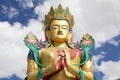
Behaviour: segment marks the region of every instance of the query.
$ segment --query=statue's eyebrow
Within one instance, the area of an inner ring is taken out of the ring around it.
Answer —
[[[58,26],[59,28],[60,25],[55,24],[53,25],[51,26]],[[67,28],[67,25],[61,25],[63,27],[66,26]]]
[[[51,25],[54,26],[60,26],[56,24],[53,24],[55,25]]]
[[[61,26],[66,26],[67,28],[67,25],[63,25]]]

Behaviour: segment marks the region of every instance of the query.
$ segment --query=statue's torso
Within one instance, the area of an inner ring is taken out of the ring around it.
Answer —
[[[44,65],[48,65],[47,66],[51,65],[55,63],[55,58],[56,60],[55,55],[56,53],[57,55],[56,51],[59,50],[63,50],[64,52],[64,53],[60,53],[63,54],[65,53],[66,54],[66,59],[67,63],[68,63],[72,64],[70,65],[77,69],[79,69],[79,66],[73,66],[73,64],[80,64],[81,57],[82,53],[78,50],[77,49],[63,48],[43,48],[45,49],[41,49],[40,53],[40,57],[41,61],[40,63]],[[77,78],[72,74],[65,68],[61,70],[55,74],[50,77],[49,76],[49,80],[74,80]],[[41,67],[42,69],[46,67]]]

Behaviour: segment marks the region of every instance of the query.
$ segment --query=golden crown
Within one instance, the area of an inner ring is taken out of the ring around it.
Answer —
[[[69,12],[69,8],[68,7],[65,9],[64,10],[60,4],[57,8],[58,9],[54,9],[52,6],[51,8],[47,15],[45,15],[44,25],[43,30],[45,30],[47,26],[48,27],[49,27],[52,20],[57,20],[55,19],[60,20],[66,20],[69,24],[71,28],[74,26],[74,22],[73,15]]]

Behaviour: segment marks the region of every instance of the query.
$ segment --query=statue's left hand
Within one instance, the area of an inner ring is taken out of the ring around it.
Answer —
[[[66,66],[67,70],[77,77],[80,78],[79,73],[79,68],[77,68],[77,67],[73,65],[71,61],[68,60],[70,59],[66,59]]]

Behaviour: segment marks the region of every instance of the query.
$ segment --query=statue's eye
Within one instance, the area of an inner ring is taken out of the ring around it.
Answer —
[[[67,29],[68,27],[66,25],[62,25],[62,29]]]
[[[54,29],[58,29],[58,26],[55,25],[51,28]]]
[[[68,29],[66,28],[61,28],[64,29]]]
[[[58,29],[58,27],[53,27],[53,29]]]

